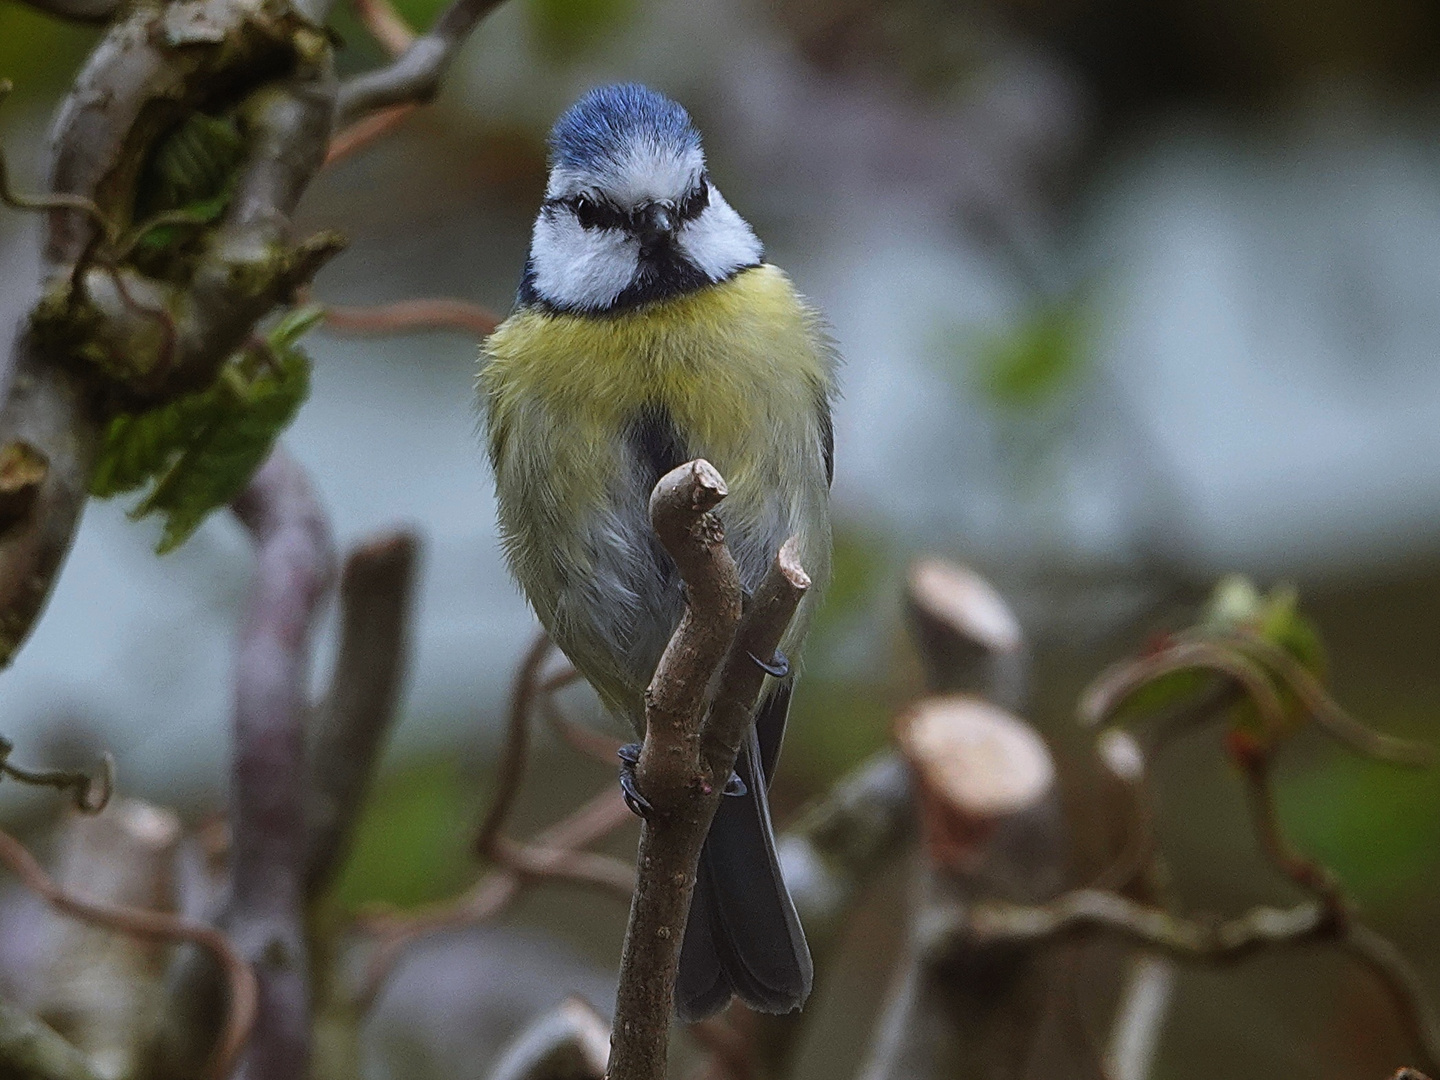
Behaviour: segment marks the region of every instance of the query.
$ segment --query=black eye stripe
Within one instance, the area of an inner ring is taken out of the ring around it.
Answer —
[[[683,221],[694,220],[709,206],[708,178],[702,176],[700,185],[689,193],[680,203],[677,209],[678,218]]]
[[[549,213],[564,210],[571,212],[584,229],[603,228],[621,229],[637,232],[643,224],[638,213],[627,213],[604,198],[584,193],[573,196],[544,199],[541,211]],[[709,205],[708,177],[702,176],[700,184],[684,196],[673,208],[678,221],[688,222],[699,216]]]

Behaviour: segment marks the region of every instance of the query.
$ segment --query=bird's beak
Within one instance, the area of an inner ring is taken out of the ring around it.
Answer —
[[[652,203],[641,209],[638,235],[641,246],[642,254],[649,254],[670,241],[676,226],[675,211],[669,206],[662,203]]]

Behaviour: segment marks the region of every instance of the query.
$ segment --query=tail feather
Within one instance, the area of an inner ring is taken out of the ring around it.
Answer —
[[[748,789],[746,796],[722,798],[702,853],[694,896],[682,946],[675,998],[677,1015],[688,1023],[722,1009],[734,993],[759,1012],[784,1013],[799,1007],[808,996],[813,980],[813,967],[800,922],[781,875],[768,808],[766,763],[773,764],[789,696],[786,684],[763,702],[760,717],[743,744],[735,767]],[[769,756],[763,753],[757,728],[774,737]]]

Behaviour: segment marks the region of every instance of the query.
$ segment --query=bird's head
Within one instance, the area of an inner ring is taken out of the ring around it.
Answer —
[[[551,168],[545,198],[535,224],[522,299],[562,310],[601,314],[681,294],[724,279],[760,261],[763,248],[750,227],[725,201],[707,175],[699,134],[682,106],[637,84],[600,87],[585,95],[557,121],[550,136]]]

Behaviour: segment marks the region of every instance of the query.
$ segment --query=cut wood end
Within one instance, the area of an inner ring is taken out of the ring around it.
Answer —
[[[375,535],[362,541],[347,554],[342,575],[342,590],[349,591],[372,586],[375,582],[388,580],[394,574],[409,576],[418,560],[420,541],[418,533],[412,530],[396,530]]]
[[[575,1034],[576,1043],[588,1067],[595,1076],[603,1076],[608,1066],[610,1046],[610,1027],[589,1002],[577,996],[571,996],[561,1003],[560,1011]]]
[[[977,823],[1025,810],[1046,798],[1055,783],[1055,767],[1047,746],[1028,724],[997,706],[976,697],[957,695],[928,699],[919,703],[902,719],[897,736],[900,749],[916,771],[923,787],[955,812]]]
[[[812,580],[802,565],[799,555],[799,536],[792,535],[781,547],[777,556],[777,566],[793,588],[800,591],[809,590]]]
[[[981,576],[968,568],[934,557],[919,559],[911,566],[908,577],[908,594],[911,602],[921,613],[941,622],[990,651],[1003,653],[1019,651],[1023,645],[1023,634],[1018,620],[999,593]]]
[[[727,496],[728,489],[724,478],[707,460],[696,459],[679,466],[662,476],[651,493],[649,508],[652,521],[662,516],[678,512],[689,513],[702,513],[711,509]]]

